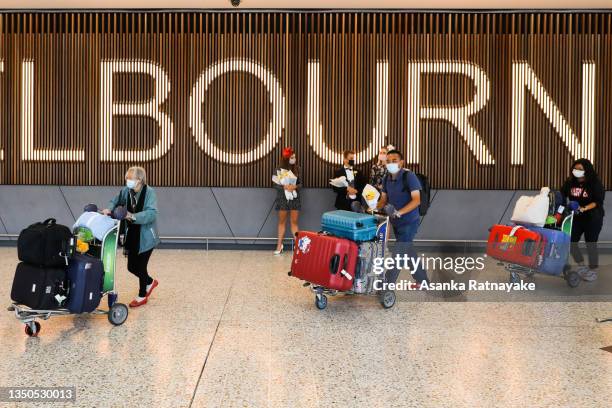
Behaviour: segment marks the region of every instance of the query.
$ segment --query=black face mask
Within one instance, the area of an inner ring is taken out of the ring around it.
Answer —
[[[349,160],[348,162],[349,166],[354,166],[355,162],[355,160]]]

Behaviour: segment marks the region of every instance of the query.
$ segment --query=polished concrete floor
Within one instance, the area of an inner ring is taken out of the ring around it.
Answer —
[[[534,407],[609,407],[612,400],[612,353],[600,349],[612,345],[612,325],[597,324],[594,318],[612,314],[612,303],[586,297],[567,298],[573,302],[548,301],[456,302],[457,296],[441,297],[418,293],[401,293],[395,307],[386,311],[372,298],[354,296],[331,298],[327,309],[321,312],[314,307],[312,294],[296,279],[287,276],[291,255],[276,257],[265,251],[156,250],[150,262],[152,274],[160,280],[160,286],[147,306],[131,311],[128,321],[122,327],[112,327],[103,316],[62,317],[43,322],[39,338],[28,338],[11,312],[0,312],[0,386],[77,386],[77,402],[66,406],[93,407]],[[0,296],[8,305],[16,258],[15,248],[0,248]],[[128,275],[122,258],[118,281],[123,301],[129,301],[136,291],[136,280]],[[565,294],[564,281],[542,280]]]

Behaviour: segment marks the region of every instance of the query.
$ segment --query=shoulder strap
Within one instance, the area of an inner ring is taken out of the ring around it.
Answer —
[[[409,192],[408,178],[408,174],[409,170],[405,169],[405,170],[402,175],[403,190],[406,192]]]

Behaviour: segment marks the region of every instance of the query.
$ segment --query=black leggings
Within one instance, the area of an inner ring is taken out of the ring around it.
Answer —
[[[153,279],[149,276],[147,268],[150,257],[154,249],[151,250],[138,254],[137,251],[130,251],[128,254],[128,263],[127,267],[129,272],[130,272],[139,278],[139,297],[145,297],[147,292],[146,286],[152,283]]]
[[[585,239],[589,261],[589,269],[596,269],[599,265],[597,243],[603,224],[603,217],[598,214],[588,215],[590,214],[576,215],[573,220],[571,239],[571,254],[576,263],[582,263],[584,259],[578,244],[583,234]]]

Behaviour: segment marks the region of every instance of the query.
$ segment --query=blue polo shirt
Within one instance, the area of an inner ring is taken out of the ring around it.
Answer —
[[[420,182],[416,175],[412,171],[405,169],[400,169],[395,178],[392,177],[391,174],[387,174],[383,184],[382,192],[387,194],[388,203],[392,204],[398,211],[412,201],[411,192],[414,191],[420,191],[422,187]],[[407,214],[403,214],[399,219],[393,219],[393,225],[402,225],[411,223],[419,218],[419,210],[418,206]],[[404,189],[403,177],[406,177],[408,191]],[[405,172],[407,176],[403,176]]]

